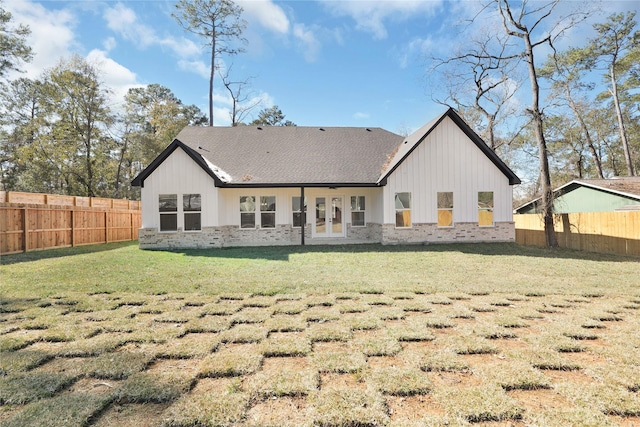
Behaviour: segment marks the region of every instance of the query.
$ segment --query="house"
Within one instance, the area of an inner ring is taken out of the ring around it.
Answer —
[[[512,186],[521,183],[519,179],[462,119],[452,108],[406,138],[379,128],[325,127],[186,127],[164,151],[134,179],[133,184],[141,187],[142,207],[142,226],[139,232],[140,248],[201,248],[239,246],[356,243],[376,243],[391,244],[449,242],[515,241],[515,230],[512,215]]]
[[[583,179],[573,180],[554,190],[553,213],[600,212],[609,212],[619,210],[640,210],[640,177],[620,177],[609,179]],[[516,208],[516,213],[523,214],[539,213],[540,197]]]

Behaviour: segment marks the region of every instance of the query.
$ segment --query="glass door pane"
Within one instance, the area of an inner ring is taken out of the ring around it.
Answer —
[[[332,225],[331,230],[331,235],[342,235],[343,230],[342,223],[342,213],[343,209],[342,202],[342,197],[332,197],[331,200],[332,215],[331,222]]]
[[[327,231],[326,226],[326,205],[324,197],[316,197],[316,217],[315,230],[317,235],[325,235]]]

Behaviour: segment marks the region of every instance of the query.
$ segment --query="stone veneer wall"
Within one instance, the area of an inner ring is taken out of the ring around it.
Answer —
[[[380,243],[382,240],[382,225],[375,223],[367,223],[365,227],[354,227],[350,225],[352,224],[347,224],[347,238],[362,241],[369,241],[372,243]]]
[[[411,228],[403,229],[398,229],[392,224],[387,224],[383,225],[382,234],[382,244],[389,244],[444,243],[457,242],[515,242],[515,222],[497,222],[494,227],[479,227],[477,223],[456,223],[454,228],[442,228],[433,223],[417,224],[413,224]]]
[[[237,226],[205,227],[199,232],[159,232],[154,228],[144,228],[139,230],[139,245],[141,249],[195,249],[240,246],[261,246],[300,245],[300,228],[294,228],[289,225],[278,225],[271,229],[241,229]],[[478,227],[477,223],[458,223],[452,228],[440,228],[435,224],[415,224],[409,229],[398,229],[392,224],[381,224],[370,223],[365,227],[352,227],[347,223],[347,238],[360,241],[368,241],[372,243],[393,244],[446,243],[455,242],[515,242],[515,222],[510,222],[496,223],[494,227]],[[305,231],[306,238],[311,239],[311,225],[307,224]]]
[[[235,246],[262,246],[293,245],[300,244],[300,228],[294,228],[289,225],[278,225],[274,228],[268,229],[241,229],[237,226],[203,227],[201,231],[195,232],[185,232],[181,230],[174,232],[159,232],[154,228],[143,228],[139,230],[139,248],[144,249],[192,249],[217,248]],[[310,236],[312,226],[308,225],[305,229],[305,237]]]

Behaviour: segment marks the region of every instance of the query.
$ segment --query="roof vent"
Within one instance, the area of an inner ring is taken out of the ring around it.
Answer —
[[[257,130],[262,130],[263,128],[259,126],[258,125]]]
[[[368,132],[372,132],[373,131],[369,128],[366,128],[367,133]]]
[[[408,140],[406,140],[405,139],[404,144],[407,144],[408,142]]]
[[[319,128],[319,130],[324,132],[326,130],[323,128]]]

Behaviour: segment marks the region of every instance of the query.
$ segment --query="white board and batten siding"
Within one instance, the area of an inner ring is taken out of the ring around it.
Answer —
[[[147,177],[141,190],[142,209],[142,228],[159,228],[159,194],[176,194],[178,198],[178,204],[182,203],[182,194],[201,194],[202,212],[201,220],[203,227],[214,226],[218,225],[219,219],[218,208],[218,190],[214,185],[213,179],[186,154],[183,150],[178,148],[158,166],[154,172]],[[178,215],[178,228],[183,229],[183,215]]]
[[[412,223],[437,223],[437,192],[453,192],[454,204],[454,222],[478,222],[478,192],[492,191],[494,195],[494,222],[512,222],[512,189],[507,178],[495,165],[465,134],[450,118],[446,117],[418,146],[390,176],[384,189],[385,206],[384,223],[389,224],[395,223],[395,194],[399,192],[410,192],[412,199]]]

